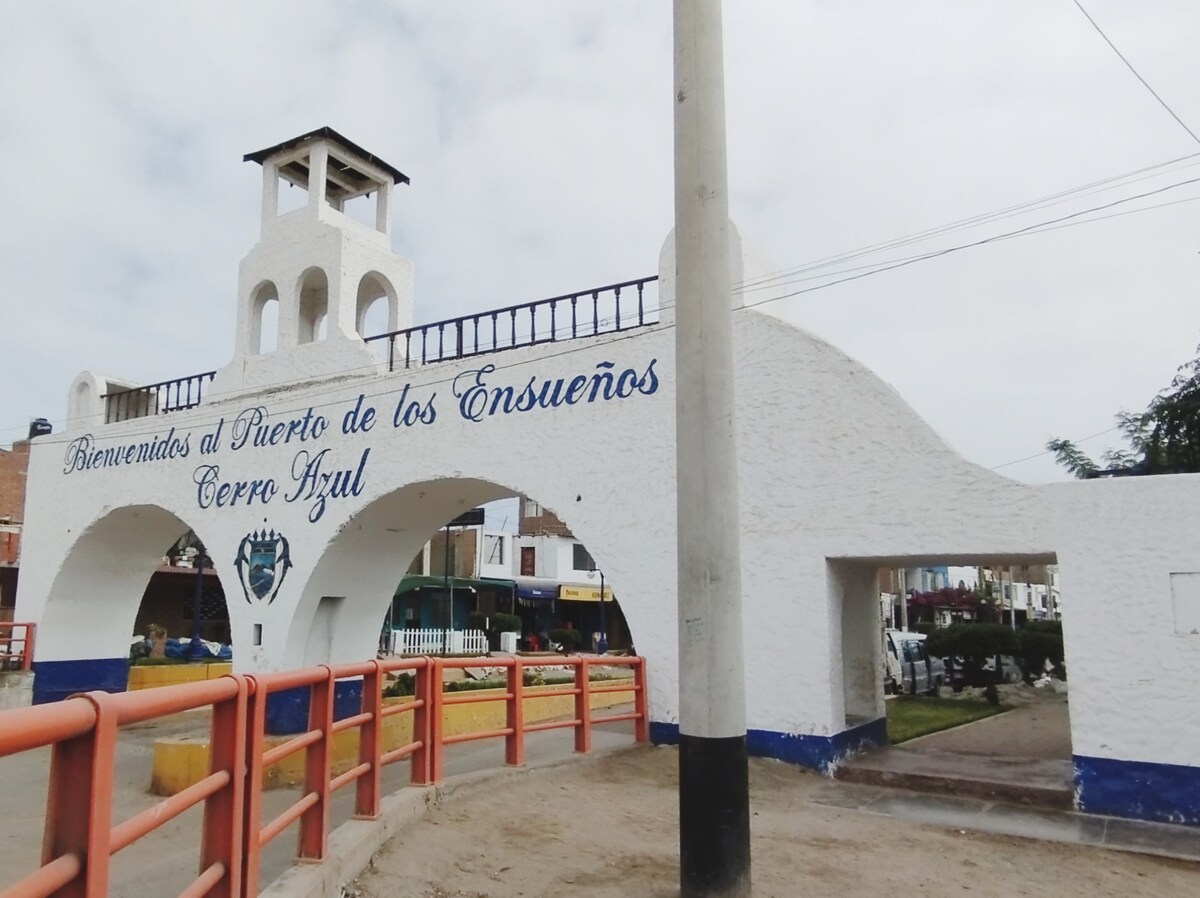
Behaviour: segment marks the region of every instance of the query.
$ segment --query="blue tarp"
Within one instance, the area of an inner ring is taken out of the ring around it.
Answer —
[[[178,639],[168,638],[165,642],[164,651],[167,658],[184,659],[189,658],[190,639]],[[203,658],[224,661],[232,660],[232,653],[231,646],[202,640],[202,644],[204,648]]]

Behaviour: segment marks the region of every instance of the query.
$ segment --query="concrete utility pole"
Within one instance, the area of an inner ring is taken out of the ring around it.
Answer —
[[[727,190],[721,0],[674,0],[675,130],[676,357],[678,586],[680,693],[680,857],[682,898],[745,898],[751,894],[740,543],[732,337],[730,242]]]

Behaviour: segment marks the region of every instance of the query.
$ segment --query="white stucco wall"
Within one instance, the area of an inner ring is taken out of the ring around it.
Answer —
[[[183,413],[70,430],[34,441],[18,617],[39,622],[39,661],[120,657],[126,650],[142,589],[166,546],[190,526],[206,543],[228,598],[237,670],[267,670],[372,657],[384,609],[409,562],[439,526],[478,504],[522,492],[556,513],[590,551],[619,599],[639,651],[649,659],[651,717],[666,724],[678,720],[675,593],[674,332],[668,323],[632,332],[523,349],[389,374],[362,361],[364,351],[339,324],[334,339],[259,358],[239,352],[203,406]],[[1075,754],[1196,766],[1200,713],[1180,713],[1178,696],[1200,693],[1200,636],[1175,633],[1170,573],[1197,570],[1200,475],[1026,487],[958,457],[886,384],[835,348],[756,309],[734,315],[741,508],[730,508],[725,526],[742,531],[748,727],[777,734],[830,737],[880,713],[877,566],[1057,562],[1071,609],[1065,628],[1072,693],[1072,735]],[[479,379],[494,387],[584,383],[583,401],[467,420],[455,394]],[[245,598],[234,563],[244,537],[260,529],[285,535],[292,565],[272,602]],[[317,222],[266,265],[253,251],[243,267],[241,296],[270,269],[298,274],[329,248]],[[261,407],[265,425],[324,416],[325,432],[262,446],[238,445],[237,421]],[[77,452],[135,446],[171,434],[176,457],[126,464],[76,469]],[[350,494],[320,503],[295,491],[307,463],[344,474]],[[268,500],[221,505],[196,482],[208,477],[221,484],[271,480],[278,489]],[[627,395],[588,402],[592,379],[609,365]],[[560,554],[541,576],[571,573],[570,543],[561,540]],[[670,245],[664,249],[662,304],[672,306]],[[375,412],[371,429],[349,427],[369,409]],[[281,299],[294,280],[277,275]],[[745,278],[755,263],[744,259],[737,268]]]
[[[214,402],[190,412],[105,426],[94,433],[97,447],[124,446],[171,430],[190,447],[186,458],[63,473],[64,454],[80,434],[69,431],[33,443],[20,616],[42,621],[39,656],[44,659],[105,657],[127,645],[140,592],[167,543],[189,525],[206,541],[228,594],[238,669],[278,669],[307,662],[308,627],[322,596],[345,598],[334,624],[331,661],[369,657],[386,603],[408,562],[442,523],[477,504],[520,491],[558,514],[592,553],[621,602],[639,649],[650,658],[654,719],[671,722],[676,715],[672,331],[661,327],[618,340],[577,341],[566,356],[534,348],[398,374]],[[1027,487],[1003,479],[958,458],[879,380],[829,345],[750,309],[736,318],[742,507],[728,522],[743,531],[749,722],[753,729],[828,736],[841,731],[870,701],[856,665],[845,665],[844,644],[857,653],[868,630],[841,610],[848,601],[866,618],[874,606],[874,584],[860,573],[884,564],[985,559],[1060,560],[1066,590],[1079,596],[1080,614],[1068,622],[1076,751],[1144,752],[1146,736],[1112,731],[1101,712],[1125,668],[1092,661],[1093,620],[1114,623],[1083,609],[1119,608],[1122,622],[1130,616],[1127,595],[1111,596],[1110,565],[1124,538],[1092,536],[1102,521],[1125,521],[1149,489],[1184,515],[1200,478]],[[493,361],[504,366],[486,376],[490,383],[511,384],[594,372],[601,361],[642,374],[652,361],[660,383],[655,393],[467,421],[459,413],[450,388],[454,376]],[[287,535],[293,564],[274,603],[246,601],[232,564],[243,536],[263,526]],[[1134,530],[1147,603],[1170,608],[1168,569],[1186,569],[1187,530],[1165,524]],[[354,472],[368,449],[358,496],[327,501],[324,513],[311,522],[312,501],[288,501],[297,454],[325,451],[324,467]],[[260,401],[274,420],[323,413],[330,427],[317,441],[232,449],[233,420]],[[274,477],[281,489],[267,505],[200,508],[194,475],[199,465],[214,465],[222,482]],[[1193,683],[1197,640],[1171,636],[1154,652],[1155,661]],[[341,423],[361,392],[378,414],[370,433],[343,434]],[[399,397],[423,407],[434,397],[434,423],[392,426]],[[221,448],[201,455],[200,441],[221,426]],[[1162,745],[1159,755],[1180,761],[1190,751]],[[1083,670],[1106,669],[1095,694]],[[1174,553],[1148,550],[1160,533]],[[250,646],[255,623],[263,625],[263,645]],[[1155,716],[1154,702],[1140,701],[1143,714]],[[808,684],[781,694],[778,683]]]

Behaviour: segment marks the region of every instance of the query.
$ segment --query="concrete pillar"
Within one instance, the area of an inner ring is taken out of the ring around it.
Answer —
[[[278,213],[278,199],[279,177],[277,166],[269,162],[263,164],[262,169],[263,178],[261,223],[264,229],[275,219]]]
[[[726,165],[721,8],[720,0],[676,0],[674,7],[675,73],[676,362],[678,534],[678,616],[680,663],[680,837],[682,897],[750,895],[750,861],[739,509],[733,369],[730,257]]]

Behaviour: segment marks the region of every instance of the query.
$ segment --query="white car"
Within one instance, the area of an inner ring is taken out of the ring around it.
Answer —
[[[889,629],[885,633],[884,647],[885,663],[885,691],[906,694],[928,694],[937,695],[946,681],[945,664],[941,658],[929,658],[924,646],[925,634]]]

